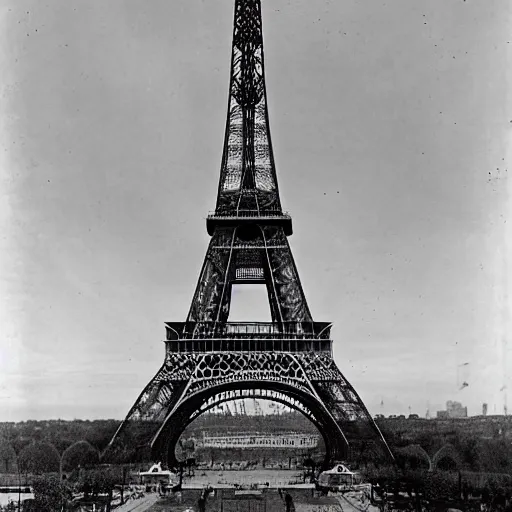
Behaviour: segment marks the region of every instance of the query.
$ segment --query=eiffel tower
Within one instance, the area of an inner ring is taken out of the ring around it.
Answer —
[[[178,467],[175,447],[184,428],[201,414],[225,401],[246,398],[264,398],[279,402],[300,411],[318,427],[326,446],[326,463],[357,461],[371,453],[373,457],[393,457],[384,438],[356,392],[338,369],[332,356],[331,324],[314,321],[307,303],[288,241],[292,231],[292,219],[281,206],[270,134],[265,83],[261,9],[260,0],[236,0],[235,5],[228,112],[216,207],[206,220],[206,228],[211,238],[186,322],[166,322],[166,351],[164,364],[143,391],[116,432],[106,451],[111,456],[133,460],[142,458],[167,461],[169,467]],[[232,285],[246,283],[266,285],[272,322],[228,322]]]

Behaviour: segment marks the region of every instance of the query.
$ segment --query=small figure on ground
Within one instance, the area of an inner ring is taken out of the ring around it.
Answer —
[[[198,501],[198,512],[205,512],[206,504],[206,499],[203,492],[201,495]]]
[[[294,512],[295,510],[294,504],[293,503],[293,499],[291,495],[287,492],[285,493],[284,499],[286,508],[286,512]]]

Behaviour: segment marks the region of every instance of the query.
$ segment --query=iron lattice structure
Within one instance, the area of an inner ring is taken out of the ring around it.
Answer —
[[[185,427],[200,414],[226,400],[254,396],[276,400],[302,412],[318,427],[327,448],[326,462],[354,460],[368,455],[392,457],[386,442],[358,395],[338,369],[332,357],[331,324],[313,321],[301,284],[288,242],[292,229],[291,218],[281,207],[269,128],[265,83],[261,9],[260,0],[235,0],[235,8],[228,113],[216,208],[207,218],[207,229],[211,239],[186,321],[166,323],[166,357],[162,367],[141,394],[111,441],[106,454],[132,458],[137,455],[167,461],[170,468],[178,465],[174,449]],[[228,323],[232,284],[259,283],[266,286],[272,319],[270,323]]]

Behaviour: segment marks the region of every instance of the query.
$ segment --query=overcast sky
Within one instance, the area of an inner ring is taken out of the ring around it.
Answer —
[[[282,202],[295,221],[290,242],[312,314],[317,321],[332,321],[336,362],[374,414],[435,411],[449,399],[459,399],[476,415],[486,401],[491,412],[503,413],[506,368],[502,361],[512,350],[508,297],[506,230],[511,227],[510,181],[512,117],[511,0],[263,0],[264,44],[270,121]],[[0,7],[0,149],[1,153],[0,252],[0,421],[36,418],[122,418],[164,359],[164,322],[185,320],[208,242],[204,218],[215,204],[227,107],[233,0],[3,0]],[[264,320],[270,317],[264,289],[235,290],[232,320]]]

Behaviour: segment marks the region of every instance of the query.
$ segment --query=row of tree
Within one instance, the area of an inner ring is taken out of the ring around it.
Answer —
[[[66,448],[79,441],[86,441],[101,452],[105,449],[120,425],[120,421],[111,419],[90,421],[84,420],[63,421],[65,420],[31,421],[12,423],[0,423],[0,439],[7,440],[14,449],[16,453],[20,453],[23,448],[34,441],[44,441],[50,443],[62,454]],[[290,430],[290,426],[293,425],[293,431],[317,433],[316,428],[301,414],[294,412],[290,412],[281,415],[249,416],[235,415],[231,416],[212,414],[205,414],[196,419],[187,429],[184,437],[196,436],[205,431],[256,431],[277,433]]]
[[[86,441],[100,451],[104,450],[119,426],[120,421],[111,419],[112,420],[99,420],[89,421],[79,420],[67,421],[61,420],[35,421],[0,423],[0,439],[6,440],[14,449],[16,453],[20,453],[24,447],[35,441],[43,441],[52,444],[59,453],[63,453],[65,449],[79,441]]]
[[[0,440],[0,467],[2,473],[42,474],[47,473],[59,473],[72,471],[80,467],[95,465],[99,463],[100,457],[99,451],[86,441],[81,441],[77,442],[65,449],[61,455],[52,443],[41,441],[34,441],[30,444],[26,446],[17,454],[12,446],[5,440]]]
[[[460,428],[456,425],[443,431],[431,428],[421,429],[411,432],[404,429],[397,430],[389,428],[389,424],[380,425],[384,436],[394,452],[398,452],[405,447],[415,446],[420,447],[427,456],[432,459],[444,446],[451,446],[450,453],[450,458],[456,461],[458,466],[465,469],[478,472],[505,473],[512,473],[512,445],[510,437],[498,436],[489,437],[477,435],[479,433],[465,428]]]
[[[16,473],[19,469],[23,472],[67,471],[79,462],[83,464],[95,463],[113,436],[119,425],[118,420],[86,421],[71,421],[50,421],[44,422],[0,423],[0,473]],[[508,436],[483,436],[485,422],[475,423],[470,420],[451,423],[424,420],[401,422],[386,421],[379,424],[394,453],[411,446],[417,446],[426,454],[421,464],[427,464],[443,446],[452,445],[451,459],[456,461],[458,467],[473,471],[499,473],[512,473],[512,444]],[[186,430],[185,435],[200,436],[203,431],[230,430],[249,432],[278,432],[290,429],[315,432],[315,427],[304,417],[296,413],[290,413],[280,416],[234,416],[202,415]],[[122,446],[116,447],[116,458],[108,462],[149,462],[150,452],[141,448],[144,443],[138,442],[153,433],[154,426],[141,422],[132,436],[128,431]]]

